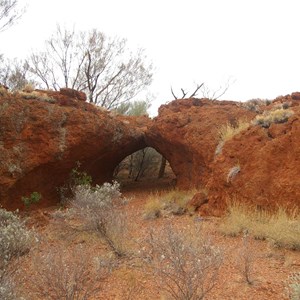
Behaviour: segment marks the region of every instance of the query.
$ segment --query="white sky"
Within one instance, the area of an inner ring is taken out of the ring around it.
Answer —
[[[97,28],[108,35],[128,38],[128,44],[133,50],[138,47],[144,48],[148,57],[153,63],[155,67],[154,81],[149,90],[156,95],[152,111],[165,102],[174,99],[169,90],[171,85],[179,96],[180,87],[192,92],[196,85],[205,82],[209,87],[213,91],[226,84],[229,78],[234,82],[222,98],[241,101],[253,98],[272,98],[300,90],[300,23],[299,18],[300,0],[197,0],[154,0],[150,1],[134,0],[19,0],[20,4],[28,3],[27,12],[17,25],[0,34],[0,52],[9,57],[24,57],[33,49],[38,50],[55,29],[57,23],[71,27],[75,24],[76,30]]]

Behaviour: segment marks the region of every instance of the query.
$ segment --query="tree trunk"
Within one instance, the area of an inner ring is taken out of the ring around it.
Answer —
[[[166,162],[167,162],[165,157],[162,156],[161,161],[160,167],[158,175],[158,179],[163,178],[164,174],[165,174]]]

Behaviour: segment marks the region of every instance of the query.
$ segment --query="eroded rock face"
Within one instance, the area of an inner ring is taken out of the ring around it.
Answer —
[[[79,161],[83,170],[92,175],[96,182],[101,182],[111,179],[115,166],[128,155],[146,146],[144,139],[144,132],[147,127],[148,118],[135,118],[117,117],[105,110],[101,110],[90,104],[72,99],[69,95],[62,94],[58,92],[45,92],[44,98],[38,99],[30,99],[8,94],[0,97],[0,193],[1,205],[9,209],[22,208],[21,196],[29,196],[35,190],[44,196],[40,204],[46,206],[56,204],[58,200],[57,188],[63,185],[68,178],[72,168],[76,167],[76,162]]]
[[[147,146],[153,147],[168,160],[177,178],[177,184],[179,188],[201,187],[206,189],[205,201],[194,199],[197,206],[203,214],[221,215],[225,212],[227,200],[236,200],[250,203],[262,209],[279,205],[288,206],[300,206],[300,120],[300,93],[295,93],[282,97],[278,97],[273,104],[254,111],[247,109],[239,103],[230,101],[212,101],[205,99],[187,99],[177,100],[160,107],[158,116],[152,120],[146,117],[126,117],[117,115],[84,102],[84,95],[67,90],[62,92],[46,91],[38,91],[34,96],[14,95],[5,92],[0,95],[0,204],[9,209],[22,208],[21,197],[36,191],[42,194],[43,198],[40,204],[46,206],[56,204],[59,200],[57,189],[65,183],[78,160],[81,164],[81,169],[90,174],[97,184],[111,180],[114,169],[124,158],[134,152]],[[271,110],[273,105],[290,105],[294,113],[285,124],[272,124],[268,129],[250,123],[248,128],[224,143],[221,151],[217,155],[216,150],[219,144],[219,128],[223,125],[229,123],[235,126],[239,120],[251,120],[264,110]]]
[[[206,186],[209,192],[208,194],[209,202],[202,207],[202,212],[207,214],[222,215],[226,208],[227,201],[241,201],[263,210],[266,209],[273,209],[279,206],[285,208],[300,208],[300,114],[299,99],[297,102],[296,93],[292,95],[278,98],[272,106],[277,105],[280,103],[289,102],[294,113],[286,123],[277,124],[273,124],[268,128],[264,128],[258,125],[252,125],[247,130],[236,136],[231,140],[225,143],[221,154],[215,158],[210,167],[212,171]],[[232,176],[228,176],[234,167],[239,167],[239,171]]]
[[[213,101],[206,99],[184,99],[171,102],[170,104],[161,106],[159,110],[159,116],[154,119],[146,134],[146,143],[159,151],[169,162],[177,178],[177,184],[180,188],[203,187],[206,185],[211,173],[211,169],[210,165],[214,160],[216,148],[219,142],[219,127],[227,123],[235,124],[239,119],[250,120],[256,114],[242,107],[239,103],[230,101]]]

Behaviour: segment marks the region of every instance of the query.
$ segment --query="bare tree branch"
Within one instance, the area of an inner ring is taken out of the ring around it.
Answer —
[[[138,50],[136,54],[129,52],[126,47],[126,40],[116,38],[112,39],[107,37],[101,32],[95,30],[77,33],[63,29],[58,26],[56,33],[47,41],[46,54],[46,64],[42,64],[34,58],[40,54],[33,54],[31,58],[31,71],[42,83],[55,89],[58,87],[71,87],[86,92],[89,100],[89,102],[109,108],[115,108],[121,103],[129,101],[152,82],[152,65],[146,63],[146,58],[142,49]]]
[[[25,12],[25,8],[19,9],[18,8],[18,0],[0,0],[0,32],[1,32],[7,29],[15,23],[23,14]]]
[[[195,95],[196,97],[196,95],[198,91],[204,84],[203,82],[202,84],[198,85],[197,83],[197,88],[195,90],[190,96],[189,98],[193,98]]]
[[[172,87],[171,88],[171,92],[173,96],[175,99],[176,101],[178,99],[174,93]]]
[[[198,91],[204,84],[203,82],[202,84],[198,85],[197,83],[197,86],[194,92],[189,96],[187,97],[190,98],[195,97]],[[183,88],[181,88],[182,94],[183,94],[181,98],[182,99],[184,99],[186,97],[187,93]],[[175,99],[176,101],[178,98],[174,93],[172,87],[171,88],[171,92],[173,96]]]

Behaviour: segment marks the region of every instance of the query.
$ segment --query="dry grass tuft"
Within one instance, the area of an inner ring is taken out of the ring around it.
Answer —
[[[219,136],[221,141],[225,142],[232,139],[235,135],[248,128],[249,126],[249,122],[244,120],[240,120],[234,125],[228,123],[220,127],[219,132]]]
[[[228,209],[228,215],[223,220],[219,229],[224,235],[236,236],[245,231],[247,231],[257,239],[264,239],[270,241],[274,246],[287,248],[296,250],[300,250],[300,216],[296,211],[292,212],[288,212],[282,208],[278,208],[276,212],[270,213],[272,212],[263,211],[250,207],[240,203],[232,203]]]
[[[149,197],[147,202],[144,208],[144,219],[153,219],[157,218],[161,216],[172,215],[182,215],[188,211],[188,203],[191,198],[197,193],[197,189],[192,189],[187,191],[183,190],[174,189],[162,195],[154,194]]]
[[[225,143],[225,142],[230,140],[236,135],[249,127],[249,122],[245,120],[239,120],[234,125],[229,123],[225,123],[227,124],[221,126],[218,131],[219,138],[219,142],[216,149],[215,154],[215,155],[219,155],[222,151],[223,146]]]

